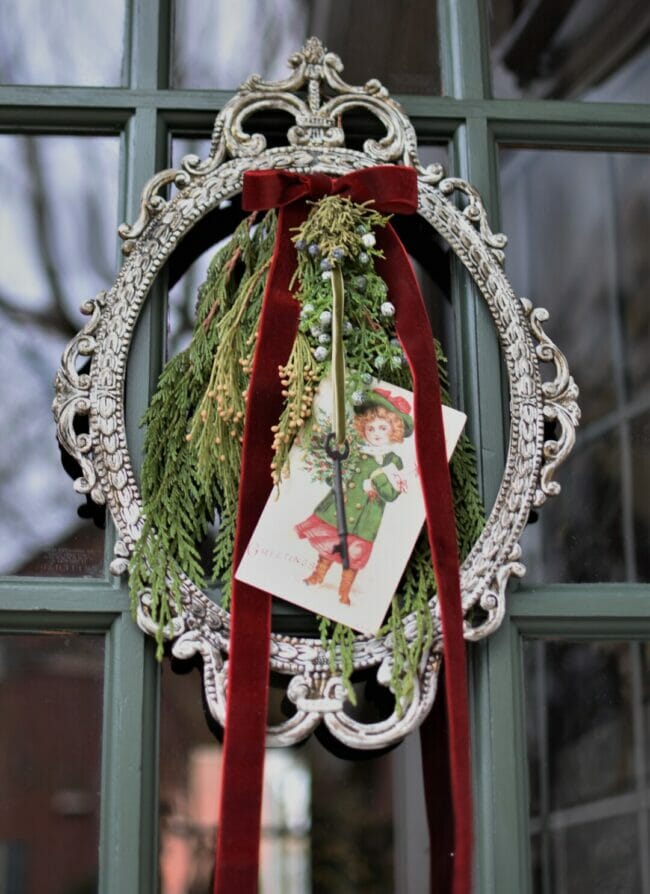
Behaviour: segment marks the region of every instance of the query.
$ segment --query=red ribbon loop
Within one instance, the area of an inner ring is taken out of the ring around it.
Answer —
[[[385,255],[376,261],[376,270],[388,285],[396,311],[396,330],[413,374],[415,439],[427,517],[427,527],[438,588],[445,649],[445,687],[449,720],[449,753],[454,820],[453,894],[469,894],[471,879],[471,841],[472,825],[467,690],[462,611],[453,501],[446,453],[436,358],[429,322],[414,271],[399,239],[390,225],[377,232],[377,245]],[[341,195],[358,203],[371,202],[378,211],[413,214],[418,208],[417,175],[412,168],[390,165],[365,168],[334,179],[320,172],[308,175],[279,170],[248,172],[244,177],[242,205],[245,210],[279,208],[274,254],[266,285],[248,394],[233,562],[236,569],[271,491],[272,426],[277,423],[283,404],[278,367],[287,363],[297,332],[300,306],[289,289],[296,268],[292,233],[307,216],[307,201],[327,195]],[[233,588],[227,711],[223,757],[215,894],[255,894],[257,887],[259,839],[267,707],[271,622],[271,597],[264,592],[235,580]]]
[[[355,171],[335,179],[319,172],[307,175],[282,170],[249,172],[245,175],[242,197],[242,208],[249,211],[283,207],[303,199],[315,200],[327,195],[338,195],[349,198],[356,203],[372,202],[377,209],[383,212],[409,214],[416,212],[418,207],[417,175],[414,169],[392,165],[387,165]]]

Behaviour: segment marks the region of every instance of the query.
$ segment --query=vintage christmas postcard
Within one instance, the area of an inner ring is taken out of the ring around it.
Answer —
[[[331,426],[332,388],[330,380],[322,382],[314,403],[314,427],[290,452],[290,474],[270,496],[236,574],[238,579],[368,635],[377,634],[426,517],[417,468],[411,392],[382,381],[373,381],[351,395],[347,412],[346,458],[340,462],[340,473],[326,445]],[[465,425],[466,415],[447,407],[442,407],[448,460]]]

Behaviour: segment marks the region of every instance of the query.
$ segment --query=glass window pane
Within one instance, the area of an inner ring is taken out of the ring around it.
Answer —
[[[168,358],[174,356],[186,347],[191,340],[195,319],[195,311],[199,287],[205,282],[210,261],[218,249],[224,243],[220,241],[205,248],[197,249],[200,253],[194,257],[184,273],[177,278],[174,269],[170,270],[171,281],[168,298],[168,336],[166,349]],[[193,139],[175,136],[171,145],[171,166],[178,168],[182,159],[190,153],[204,160],[208,157],[210,149],[210,137]]]
[[[490,22],[493,92],[496,97],[563,98],[616,102],[647,102],[650,85],[650,22],[644,0],[561,0],[542,0],[538,2],[513,2],[509,0],[491,0],[488,5]]]
[[[349,84],[362,84],[371,78],[378,78],[394,93],[440,93],[436,5],[428,0],[416,0],[407,4],[392,0],[361,0],[348,4],[323,4],[310,0],[274,0],[270,3],[259,0],[246,0],[237,4],[237,14],[233,15],[232,4],[224,0],[178,0],[175,7],[172,86],[233,89],[255,72],[269,79],[285,78],[288,74],[287,58],[302,46],[307,37],[314,34],[331,50],[340,56],[345,66],[343,76]],[[368,40],[369,29],[373,40]]]
[[[620,438],[615,434],[608,439],[577,447],[575,453],[562,468],[558,476],[562,486],[560,497],[551,499],[540,509],[537,522],[526,529],[523,538],[527,576],[537,580],[583,582],[612,582],[626,580],[624,531],[622,525],[623,505]]]
[[[637,892],[643,864],[650,869],[646,809],[648,779],[650,696],[648,677],[650,650],[648,643],[528,641],[524,647],[533,869],[534,892],[571,892],[576,891]]]
[[[370,891],[374,894],[393,893],[391,755],[354,762],[336,759],[313,738],[302,747],[267,751],[260,861],[260,894],[359,894]],[[162,680],[160,807],[161,812],[160,859],[161,894],[188,894],[208,889],[213,867],[221,750],[201,708],[201,682],[198,673],[175,673],[165,663]]]
[[[648,546],[650,542],[650,502],[648,498],[650,494],[650,413],[646,413],[634,421],[630,427],[630,432],[632,459],[632,479],[634,483],[634,525],[633,534],[637,559],[637,570],[639,579],[645,581],[650,580],[650,550]]]
[[[636,816],[629,815],[584,824],[565,830],[554,830],[550,837],[551,890],[556,894],[570,894],[582,891],[593,891],[602,894],[635,894],[642,891],[641,858],[638,849],[638,822]],[[536,888],[534,894],[543,892],[545,888]]]
[[[642,702],[644,706],[643,714],[644,722],[643,733],[645,737],[646,749],[646,784],[650,789],[650,757],[647,752],[650,747],[650,648],[646,647],[641,650],[641,672]],[[647,844],[650,848],[650,839]]]
[[[0,83],[21,84],[99,86],[118,86],[122,81],[122,73],[126,11],[126,0],[84,0],[83,4],[74,0],[57,0],[56,4],[44,0],[22,0],[3,4],[0,34]]]
[[[32,137],[0,136],[0,174],[4,187],[0,216],[3,259],[0,275],[0,375],[5,385],[1,413],[4,434],[0,456],[0,574],[100,575],[103,563],[103,513],[92,514],[92,506],[72,489],[72,474],[63,469],[52,418],[53,379],[66,343],[88,320],[79,311],[80,303],[112,283],[115,270],[119,140],[114,138]]]
[[[608,156],[607,188],[611,189],[615,231],[617,267],[616,271],[617,287],[620,295],[619,306],[624,354],[624,377],[631,396],[647,400],[650,381],[650,353],[647,339],[650,332],[650,302],[648,298],[648,285],[650,281],[650,158],[645,154],[621,153]],[[646,97],[650,98],[650,86]]]
[[[104,655],[104,637],[66,634],[34,635],[0,635],[0,714],[2,721],[0,749],[0,890],[13,894],[89,894],[97,890],[97,858],[99,842],[99,823],[102,703]]]
[[[510,235],[506,269],[516,291],[551,312],[545,329],[566,355],[579,389],[582,419],[574,452],[557,474],[564,491],[558,500],[550,499],[526,534],[529,575],[535,580],[566,581],[648,580],[646,511],[645,503],[648,448],[641,422],[650,408],[650,315],[646,298],[650,281],[647,245],[650,228],[650,158],[643,154],[536,150],[523,148],[501,151],[503,230]]]

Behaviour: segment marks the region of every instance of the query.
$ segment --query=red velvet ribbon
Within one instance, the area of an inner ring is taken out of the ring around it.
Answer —
[[[389,286],[391,300],[396,308],[396,330],[413,375],[416,451],[425,501],[427,528],[437,583],[445,649],[447,710],[449,721],[449,757],[454,827],[453,887],[437,888],[438,893],[470,894],[472,817],[466,666],[455,519],[445,443],[435,349],[421,293],[410,261],[392,226],[377,231],[377,245],[386,255],[374,267]],[[367,168],[335,179],[320,173],[306,175],[280,170],[250,172],[245,175],[242,203],[244,210],[279,209],[275,248],[265,292],[249,388],[242,452],[242,466],[233,561],[237,568],[272,488],[270,465],[273,459],[271,426],[277,423],[283,404],[278,367],[287,363],[297,333],[300,307],[288,286],[296,270],[292,231],[308,214],[307,201],[336,193],[361,203],[372,200],[377,211],[409,214],[417,211],[417,178],[414,169],[391,165]],[[236,580],[233,587],[227,705],[214,894],[255,894],[258,888],[258,859],[267,707],[272,598],[267,593]]]

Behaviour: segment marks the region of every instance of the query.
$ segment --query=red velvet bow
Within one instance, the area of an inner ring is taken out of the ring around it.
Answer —
[[[376,271],[387,282],[396,311],[396,330],[410,366],[414,385],[414,417],[416,449],[427,514],[427,528],[434,562],[444,636],[454,834],[453,853],[446,858],[453,863],[453,894],[470,894],[472,823],[466,671],[458,561],[452,494],[446,454],[435,349],[424,304],[410,261],[392,226],[377,231],[377,247],[384,251],[384,259],[376,261]],[[245,210],[279,208],[274,256],[268,276],[249,388],[242,454],[242,467],[233,562],[236,569],[272,489],[270,466],[273,458],[271,426],[277,423],[283,404],[278,367],[286,364],[296,337],[300,308],[289,287],[296,268],[292,231],[307,217],[307,201],[331,194],[344,195],[360,203],[372,200],[376,209],[383,212],[414,213],[417,209],[417,176],[413,169],[393,165],[367,168],[334,179],[320,173],[306,175],[280,170],[250,172],[245,175],[242,204]],[[257,890],[259,836],[267,704],[272,601],[267,593],[235,580],[233,589],[227,712],[224,745],[215,894],[254,894]]]
[[[346,197],[359,204],[372,200],[376,209],[386,213],[398,213],[411,214],[417,211],[418,203],[417,177],[414,169],[392,165],[367,168],[334,178],[319,172],[307,175],[283,170],[249,172],[245,175],[241,206],[246,210],[256,210],[285,207],[304,199],[315,200],[327,195],[338,195]]]

